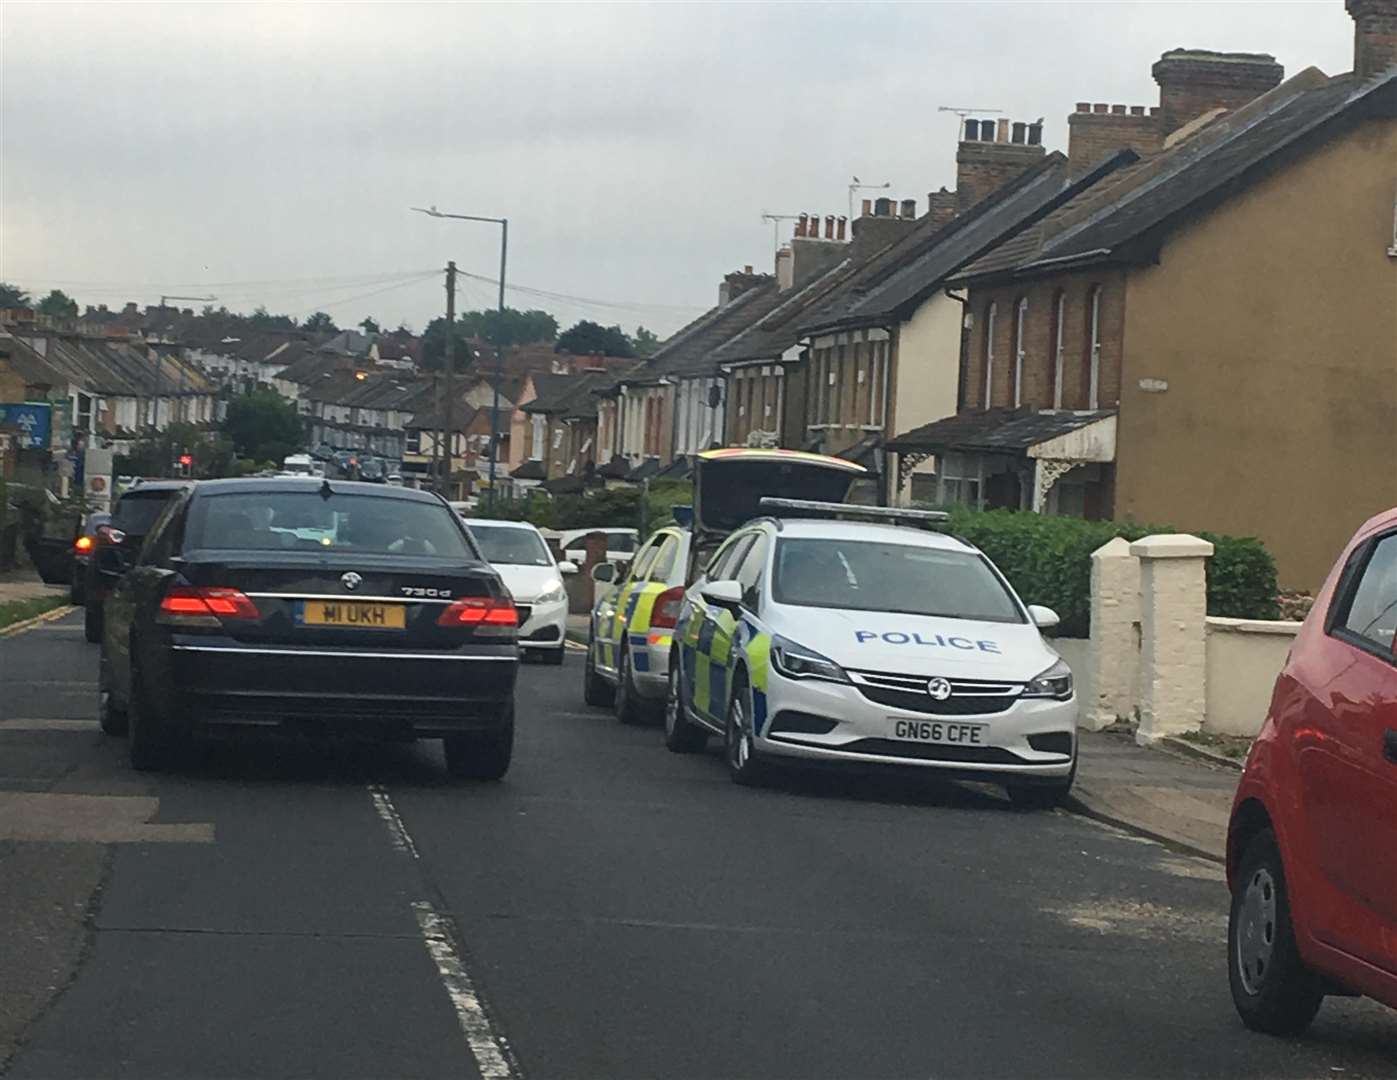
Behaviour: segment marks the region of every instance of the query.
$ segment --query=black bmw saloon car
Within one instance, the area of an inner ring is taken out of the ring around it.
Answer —
[[[448,770],[456,776],[496,780],[507,771],[512,753],[514,688],[518,669],[517,616],[512,598],[447,503],[433,493],[315,477],[199,481],[168,504],[137,556],[111,546],[98,553],[112,582],[102,641],[99,708],[103,731],[128,736],[131,765],[140,770],[160,769],[189,738],[271,728],[313,735],[378,739],[443,738]]]

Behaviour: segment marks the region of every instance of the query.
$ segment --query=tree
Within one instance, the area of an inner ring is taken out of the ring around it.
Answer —
[[[31,304],[31,299],[27,291],[20,287],[6,282],[0,282],[0,309],[25,308]]]
[[[604,327],[592,321],[582,320],[558,337],[554,351],[584,355],[599,354],[616,357],[633,357],[635,353],[631,341],[619,326]]]
[[[557,320],[548,312],[537,309],[525,311],[507,307],[501,312],[497,309],[475,310],[464,313],[459,318],[463,333],[507,348],[520,345],[554,342],[558,332]]]
[[[296,323],[287,315],[270,315],[264,305],[259,305],[247,319],[248,326],[254,330],[296,330]]]
[[[306,319],[303,325],[304,330],[315,333],[335,333],[338,329],[330,315],[322,311],[317,311]]]
[[[642,326],[637,326],[635,333],[630,339],[634,355],[641,357],[648,357],[658,350],[661,343],[659,338],[656,334]]]
[[[431,321],[422,335],[422,367],[433,370],[440,370],[444,368],[444,357],[446,341],[446,320],[440,317]],[[458,319],[454,337],[454,371],[461,372],[470,370],[476,358],[472,343],[467,339]]]
[[[226,417],[222,424],[223,433],[230,439],[238,456],[279,462],[303,444],[302,422],[295,405],[269,388],[233,398],[229,403]]]
[[[381,327],[373,317],[367,316],[357,324],[366,335],[376,335],[382,333]]]
[[[78,304],[59,289],[53,289],[38,305],[37,310],[42,314],[57,318],[75,318],[78,314]]]

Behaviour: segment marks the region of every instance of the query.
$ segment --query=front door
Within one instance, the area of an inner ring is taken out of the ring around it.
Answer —
[[[1361,545],[1354,553],[1331,619],[1324,668],[1331,676],[1326,686],[1310,688],[1315,695],[1314,736],[1298,757],[1305,788],[1306,809],[1314,830],[1314,848],[1322,874],[1338,899],[1320,932],[1330,943],[1374,965],[1397,973],[1397,652],[1393,652],[1397,622],[1397,533],[1389,533]]]

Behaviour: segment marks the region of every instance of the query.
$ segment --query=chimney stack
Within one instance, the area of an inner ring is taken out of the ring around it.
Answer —
[[[1361,78],[1365,79],[1378,74],[1397,64],[1397,0],[1346,0],[1346,9],[1355,22],[1354,72]]]
[[[866,198],[862,200],[861,211],[861,217],[867,217],[872,216],[872,200],[867,198]]]
[[[1272,55],[1201,50],[1175,49],[1167,52],[1152,66],[1152,73],[1160,88],[1161,137],[1164,138],[1193,120],[1217,108],[1235,110],[1277,86],[1285,72]],[[1393,10],[1392,0],[1377,5]],[[1367,0],[1354,0],[1360,5]]]
[[[1163,141],[1158,108],[1080,102],[1069,118],[1069,171],[1073,179],[1079,178],[1117,151],[1128,147],[1144,155],[1160,150]]]
[[[917,215],[916,210],[917,204],[915,199],[903,199],[901,202],[901,217],[905,219],[915,219]]]
[[[1046,151],[1042,145],[1042,122],[1038,121],[1032,124],[1015,122],[1002,118],[997,121],[967,120],[965,126],[966,139],[959,144],[957,155],[957,204],[959,212],[966,210],[1043,159]]]
[[[933,227],[938,229],[949,223],[958,214],[958,206],[956,194],[943,187],[938,191],[928,193],[928,215],[933,219]]]

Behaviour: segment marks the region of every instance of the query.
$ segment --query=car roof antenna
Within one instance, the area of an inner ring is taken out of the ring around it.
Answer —
[[[335,493],[330,485],[328,478],[325,478],[318,492],[323,499],[327,500]]]

